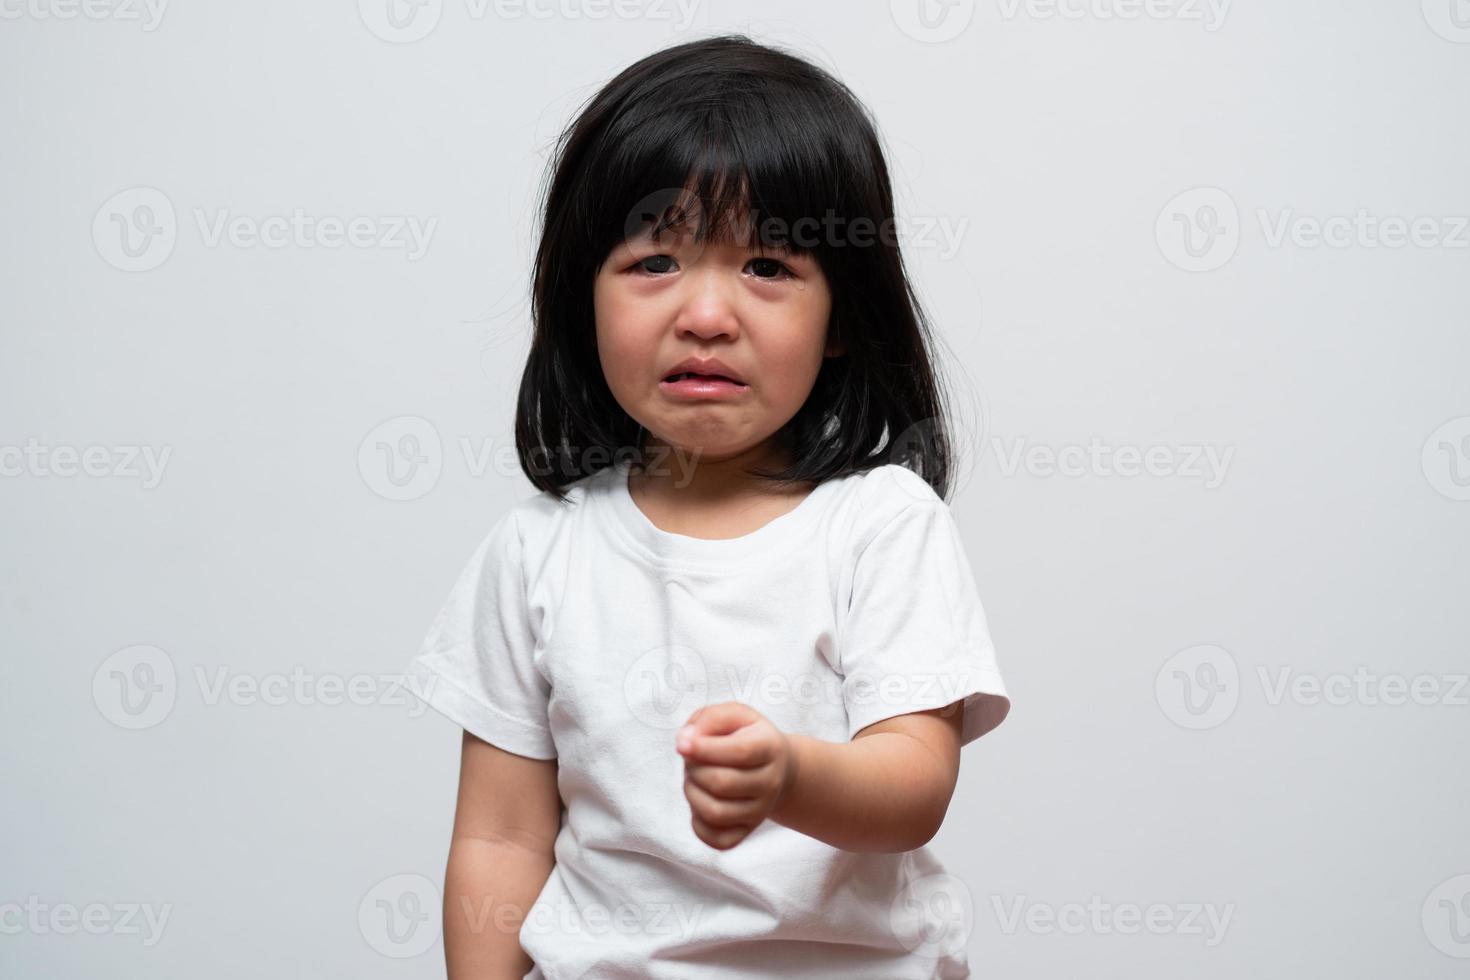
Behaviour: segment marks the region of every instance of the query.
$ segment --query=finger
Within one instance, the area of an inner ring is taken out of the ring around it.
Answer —
[[[711,826],[722,829],[739,826],[749,828],[759,821],[760,802],[751,800],[725,800],[714,796],[693,782],[685,780],[684,792],[695,815]]]
[[[757,799],[763,795],[767,787],[760,770],[747,770],[730,767],[699,764],[688,764],[685,769],[686,777],[714,797],[727,800]]]
[[[750,795],[737,795],[727,796],[709,788],[708,782],[723,783],[727,786],[737,785],[728,780],[712,779],[707,769],[697,776],[686,770],[686,777],[683,782],[685,794],[690,803],[703,818],[713,824],[722,826],[735,822],[744,822],[752,825],[758,823],[764,818],[765,798],[767,794],[757,792]]]
[[[698,815],[692,815],[691,820],[691,825],[696,835],[708,845],[720,850],[727,850],[733,847],[746,837],[749,831],[743,828],[715,828],[700,819]]]
[[[717,735],[699,735],[689,740],[688,747],[684,753],[686,760],[704,764],[733,767],[747,769],[764,765],[774,757],[768,730],[752,724],[729,734]]]
[[[706,735],[720,735],[735,731],[760,717],[758,713],[748,705],[739,702],[729,701],[701,707],[691,714],[680,734],[691,727],[695,736]]]

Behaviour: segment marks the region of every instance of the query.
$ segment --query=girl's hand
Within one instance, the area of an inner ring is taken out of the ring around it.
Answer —
[[[676,748],[685,759],[684,792],[691,805],[693,828],[697,836],[715,849],[726,850],[735,846],[765,820],[790,787],[795,777],[794,753],[789,737],[754,708],[739,702],[727,702],[698,708],[676,735]]]

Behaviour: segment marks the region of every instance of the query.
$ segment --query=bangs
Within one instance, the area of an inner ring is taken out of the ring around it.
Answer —
[[[628,112],[603,144],[610,151],[604,165],[590,171],[607,175],[592,200],[590,248],[600,260],[622,242],[648,237],[659,240],[669,232],[691,235],[698,243],[714,241],[821,259],[823,221],[854,217],[839,199],[841,160],[814,138],[819,123],[805,118],[790,101],[778,112],[778,103],[757,89],[710,102],[680,103],[644,113]]]

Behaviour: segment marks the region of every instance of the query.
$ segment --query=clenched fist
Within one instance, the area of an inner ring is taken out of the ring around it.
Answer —
[[[693,830],[702,841],[719,850],[731,849],[765,820],[789,789],[796,775],[792,741],[761,713],[741,702],[725,702],[698,708],[676,735],[676,748],[685,760],[684,792],[691,806]]]

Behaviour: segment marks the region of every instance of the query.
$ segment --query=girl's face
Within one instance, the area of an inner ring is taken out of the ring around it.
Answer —
[[[692,233],[665,231],[657,242],[646,234],[623,241],[608,254],[594,281],[594,304],[599,358],[610,391],[623,409],[662,443],[713,461],[753,451],[759,458],[774,434],[794,416],[810,394],[824,357],[841,353],[826,342],[832,296],[817,260],[726,241],[694,242]],[[743,381],[745,386],[716,396],[681,394],[662,382],[688,357],[718,359]],[[746,231],[736,228],[735,242],[752,241]]]

